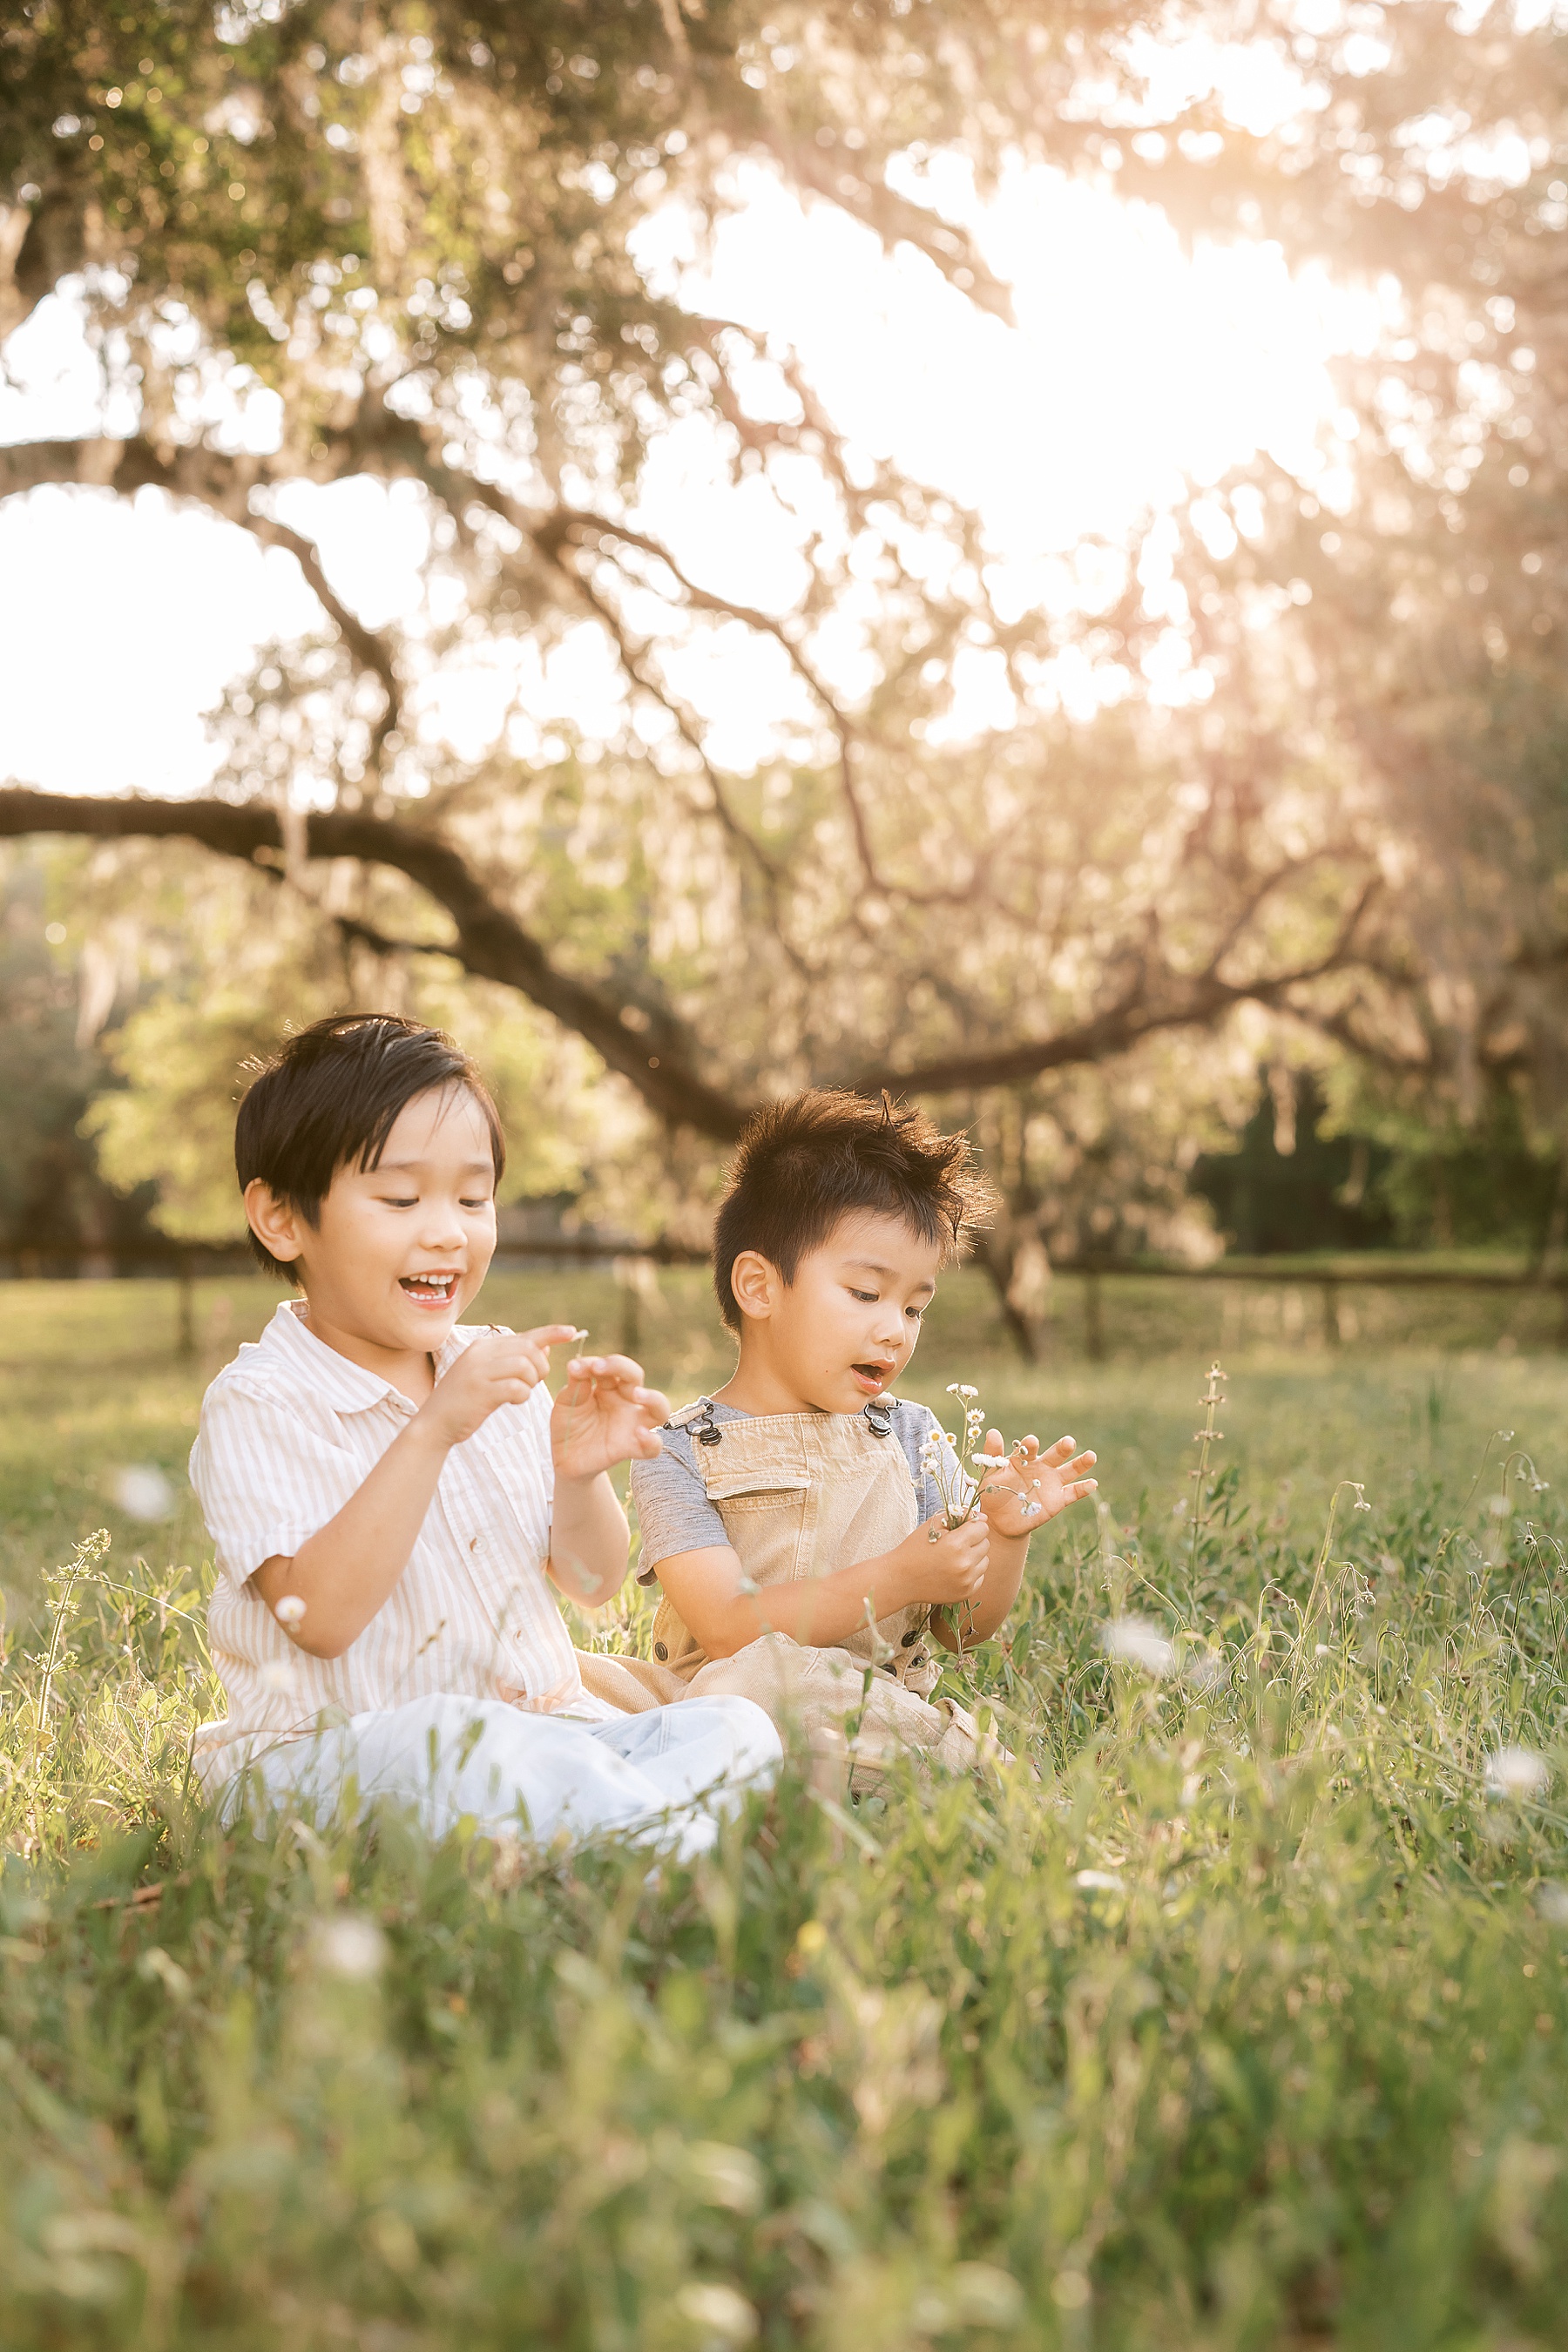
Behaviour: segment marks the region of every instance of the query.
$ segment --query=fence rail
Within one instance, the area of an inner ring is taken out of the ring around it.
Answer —
[[[1221,1259],[1203,1265],[1088,1255],[1054,1262],[1051,1276],[1080,1280],[1085,1351],[1095,1361],[1105,1356],[1104,1285],[1142,1282],[1224,1283],[1319,1291],[1324,1341],[1339,1344],[1342,1294],[1358,1288],[1498,1292],[1556,1298],[1561,1307],[1558,1344],[1568,1348],[1568,1268],[1508,1271],[1336,1260],[1330,1264]],[[247,1244],[241,1241],[195,1244],[153,1241],[83,1253],[22,1253],[0,1261],[0,1279],[61,1276],[119,1276],[126,1273],[162,1272],[176,1281],[178,1346],[184,1357],[195,1354],[195,1284],[200,1278],[254,1265]],[[494,1265],[501,1271],[563,1263],[614,1268],[626,1297],[623,1318],[628,1336],[637,1332],[638,1289],[633,1269],[640,1265],[706,1265],[709,1252],[665,1236],[645,1242],[594,1234],[542,1235],[510,1240],[498,1249]]]

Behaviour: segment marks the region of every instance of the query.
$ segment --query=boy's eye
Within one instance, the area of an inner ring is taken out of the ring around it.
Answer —
[[[850,1295],[859,1303],[877,1303],[878,1294],[851,1287]]]
[[[398,1208],[411,1208],[417,1204],[416,1197],[413,1196],[384,1196],[384,1204]]]
[[[481,1210],[490,1205],[490,1196],[472,1196],[460,1199],[460,1205],[466,1209]]]
[[[906,1308],[905,1312],[912,1319],[918,1322],[921,1318],[925,1310],[922,1306],[912,1306]]]

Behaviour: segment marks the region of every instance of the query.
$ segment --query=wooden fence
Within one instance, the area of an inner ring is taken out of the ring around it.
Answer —
[[[1089,1360],[1100,1360],[1106,1353],[1106,1289],[1118,1284],[1160,1282],[1279,1286],[1319,1295],[1322,1337],[1329,1346],[1340,1344],[1343,1295],[1351,1289],[1445,1290],[1510,1293],[1555,1298],[1559,1303],[1558,1344],[1568,1348],[1568,1270],[1513,1272],[1337,1260],[1328,1265],[1223,1259],[1201,1265],[1089,1256],[1054,1263],[1053,1279],[1070,1276],[1081,1283],[1083,1347]],[[177,1345],[183,1357],[195,1355],[195,1284],[201,1276],[249,1268],[254,1263],[244,1242],[184,1245],[170,1242],[149,1242],[78,1259],[53,1257],[31,1266],[21,1261],[0,1268],[17,1278],[71,1266],[73,1273],[162,1273],[176,1282]],[[624,1321],[628,1343],[635,1346],[639,1293],[634,1269],[638,1266],[707,1264],[705,1251],[665,1238],[644,1243],[591,1234],[531,1237],[501,1246],[495,1261],[498,1271],[566,1263],[613,1268],[625,1296]]]

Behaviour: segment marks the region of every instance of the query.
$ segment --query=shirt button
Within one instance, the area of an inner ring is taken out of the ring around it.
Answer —
[[[656,1642],[653,1646],[655,1658],[661,1662],[668,1661],[668,1652],[667,1644],[662,1642]]]

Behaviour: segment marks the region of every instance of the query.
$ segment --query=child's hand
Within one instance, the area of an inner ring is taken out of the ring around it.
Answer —
[[[626,1356],[576,1358],[569,1364],[567,1384],[553,1402],[551,1425],[552,1449],[557,1479],[588,1481],[623,1460],[654,1458],[663,1448],[658,1427],[670,1416],[668,1398],[642,1385],[642,1368]]]
[[[1074,1454],[1074,1439],[1066,1435],[1042,1454],[1037,1439],[1031,1434],[1017,1442],[1005,1469],[986,1475],[986,1484],[979,1497],[979,1507],[994,1534],[1008,1539],[1022,1538],[1071,1505],[1097,1490],[1098,1481],[1081,1475],[1094,1466],[1097,1458],[1091,1451]],[[1001,1464],[1005,1443],[996,1430],[987,1433],[984,1452]]]
[[[950,1529],[940,1514],[906,1538],[894,1554],[909,1577],[909,1601],[943,1606],[974,1600],[984,1583],[990,1554],[986,1522],[975,1517]]]
[[[493,1330],[472,1341],[439,1381],[416,1418],[425,1422],[446,1445],[458,1444],[472,1435],[500,1405],[523,1402],[533,1388],[548,1374],[550,1347],[577,1337],[575,1326],[549,1326],[517,1334]]]

